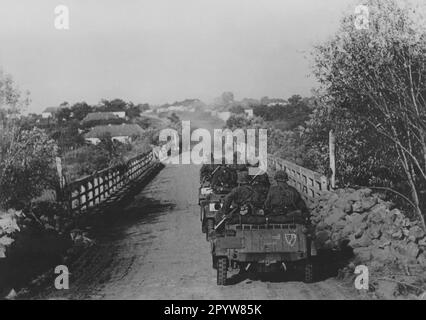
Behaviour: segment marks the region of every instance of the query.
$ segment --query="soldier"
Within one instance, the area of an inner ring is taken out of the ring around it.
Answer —
[[[211,183],[212,187],[233,188],[237,185],[237,178],[236,171],[228,166],[226,165],[220,165],[220,167],[216,170],[215,171],[212,178],[211,179]]]
[[[234,203],[240,210],[244,205],[248,211],[248,206],[251,205],[256,208],[262,208],[263,204],[262,198],[260,194],[250,185],[250,181],[249,176],[247,171],[238,171],[238,177],[237,181],[239,186],[235,188],[225,197],[223,206],[221,210],[221,214],[228,215],[230,210],[231,204]]]
[[[212,153],[210,163],[204,163],[201,168],[200,171],[200,183],[202,184],[205,182],[210,182],[212,175],[214,171],[219,165],[214,163],[214,158]]]
[[[278,171],[275,173],[274,180],[276,181],[276,185],[271,186],[268,192],[267,197],[265,203],[265,209],[272,214],[287,214],[293,211],[297,210],[301,210],[302,214],[302,217],[308,219],[309,217],[309,212],[307,207],[304,201],[301,197],[298,191],[287,183],[288,179],[288,174],[284,171]]]
[[[270,187],[270,184],[268,174],[261,169],[259,167],[259,161],[257,160],[249,162],[249,166],[248,170],[252,172],[251,176],[251,184],[255,190],[259,193],[266,199],[267,194]]]

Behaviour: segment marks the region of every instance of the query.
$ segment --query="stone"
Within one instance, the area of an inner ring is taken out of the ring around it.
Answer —
[[[350,194],[346,197],[348,199],[346,200],[357,202],[355,201],[360,201],[361,199],[361,195],[362,195],[360,190],[358,190]]]
[[[353,212],[352,205],[352,204],[348,202],[343,209],[343,211],[347,214],[351,214]]]
[[[398,240],[403,238],[403,234],[401,229],[398,229],[396,232],[392,233],[392,237],[393,239],[397,239]]]
[[[360,189],[359,192],[362,195],[360,196],[369,197],[372,195],[372,190],[369,188],[362,188],[364,189]]]
[[[333,225],[346,215],[344,211],[342,209],[338,208],[334,208],[331,215],[327,217],[324,221],[325,224],[329,225]]]
[[[371,208],[377,204],[377,198],[373,197],[369,197],[371,198],[368,198],[361,200],[361,206],[363,210],[363,211],[367,211],[371,209]]]
[[[370,248],[365,248],[361,247],[359,248],[355,248],[353,251],[353,252],[355,256],[355,264],[360,264],[369,262],[372,259],[371,250]]]
[[[348,223],[344,220],[339,220],[334,226],[333,230],[335,231],[339,231],[343,229],[347,224]]]
[[[351,222],[355,229],[357,227],[366,219],[366,215],[363,215],[359,213],[353,213],[352,215],[348,216],[347,215],[347,220]]]
[[[338,200],[339,199],[339,195],[335,193],[333,193],[328,197],[327,201],[330,203],[332,203]]]
[[[377,294],[379,298],[389,300],[393,300],[397,294],[399,286],[398,284],[392,281],[384,280],[378,280],[375,290],[376,296]]]
[[[400,229],[402,230],[403,236],[404,237],[408,237],[409,235],[409,229],[405,228]]]
[[[407,245],[406,250],[406,254],[409,258],[414,259],[416,259],[418,255],[420,250],[418,246],[413,242],[411,242]]]
[[[376,224],[372,224],[368,229],[368,234],[370,235],[371,239],[378,239],[380,238],[382,233],[381,230],[381,226]]]
[[[354,229],[352,224],[347,224],[342,230],[341,232],[342,238],[346,238],[355,231],[354,230]]]
[[[409,232],[409,236],[411,236],[416,240],[423,238],[425,235],[425,233],[421,227],[417,226],[412,226],[414,227],[411,227]]]
[[[418,256],[417,259],[418,262],[421,266],[426,268],[426,253],[424,252]]]
[[[402,222],[404,218],[402,213],[398,209],[394,209],[390,211],[391,220],[394,224],[398,224],[398,225],[402,224]]]
[[[334,205],[337,208],[341,209],[346,213],[351,213],[352,211],[352,204],[348,200],[344,198],[340,198]]]
[[[382,263],[385,262],[390,262],[395,259],[392,255],[390,250],[389,246],[382,247],[384,248],[377,247],[371,250],[372,259]]]
[[[326,230],[323,230],[316,233],[316,240],[319,244],[323,244],[328,240],[330,239],[331,234],[332,233]]]
[[[396,256],[397,256],[399,260],[405,263],[407,261],[415,261],[419,253],[419,248],[416,244],[412,242],[408,243],[408,244],[402,241],[397,241],[399,242],[393,242],[391,246],[391,249]]]
[[[361,213],[364,212],[363,205],[362,207],[362,202],[360,201],[356,201],[352,206],[352,211],[357,213]]]
[[[385,205],[381,204],[375,204],[370,210],[370,212],[368,220],[374,223],[380,223],[384,221],[387,215],[387,211],[388,211]]]
[[[367,232],[364,232],[362,236],[359,238],[352,236],[350,238],[349,246],[353,248],[366,247],[372,245],[372,240],[370,236]]]
[[[316,226],[316,230],[319,231],[325,230],[327,227],[327,225],[322,221],[320,221]]]

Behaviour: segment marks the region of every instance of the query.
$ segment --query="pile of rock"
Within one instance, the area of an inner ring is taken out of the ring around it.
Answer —
[[[312,210],[312,220],[316,226],[316,245],[320,249],[338,250],[348,246],[353,249],[354,257],[353,263],[368,265],[370,270],[377,274],[381,271],[392,269],[402,271],[406,274],[415,274],[426,278],[426,234],[418,221],[411,221],[389,201],[384,200],[382,195],[373,193],[371,189],[366,188],[357,190],[348,188],[329,192],[318,199]]]

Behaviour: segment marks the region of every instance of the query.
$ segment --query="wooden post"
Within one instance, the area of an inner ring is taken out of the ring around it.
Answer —
[[[333,189],[336,187],[336,180],[335,182],[336,172],[335,153],[335,138],[334,131],[330,129],[329,134],[329,152],[330,166],[331,174],[329,178],[330,180],[330,184]]]
[[[58,176],[59,184],[59,190],[56,191],[56,200],[63,201],[65,195],[64,194],[65,182],[65,178],[63,175],[63,171],[61,159],[60,157],[56,157],[56,167]]]

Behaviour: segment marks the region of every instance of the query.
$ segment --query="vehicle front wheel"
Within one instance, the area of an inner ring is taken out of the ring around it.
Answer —
[[[223,286],[226,284],[227,276],[227,260],[225,257],[221,257],[217,259],[217,285],[219,285]]]
[[[314,267],[311,261],[307,261],[304,267],[304,282],[307,283],[312,283],[314,280]]]
[[[207,219],[206,224],[206,240],[208,241],[210,240],[210,236],[214,229],[214,220],[212,219]]]

